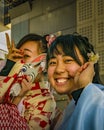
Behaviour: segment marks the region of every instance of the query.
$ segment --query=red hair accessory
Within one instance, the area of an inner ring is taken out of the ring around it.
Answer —
[[[47,46],[48,44],[48,48],[55,39],[56,39],[56,35],[52,34],[50,36],[49,34],[46,38],[46,40],[48,41]]]

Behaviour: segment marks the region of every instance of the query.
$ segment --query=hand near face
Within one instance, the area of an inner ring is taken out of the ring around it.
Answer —
[[[16,49],[14,41],[13,40],[10,44],[10,39],[8,34],[6,33],[5,32],[7,45],[8,51],[9,51],[7,55],[7,59],[11,60],[15,62],[16,62],[22,58],[23,56],[23,52],[21,50],[17,49]]]
[[[25,80],[24,78],[21,83],[21,87],[22,85],[21,90],[18,96],[22,97],[31,89],[34,84],[31,82],[31,79],[28,75]]]
[[[82,88],[87,86],[88,84],[92,82],[95,72],[94,71],[94,63],[90,62],[88,62],[86,63],[80,67],[80,68],[77,72],[75,76],[74,81],[77,87],[76,89]]]
[[[21,100],[25,95],[32,87],[34,84],[31,82],[29,77],[27,77],[27,78],[22,80],[21,85],[21,90],[18,96],[15,97],[12,103],[16,105],[18,105]]]

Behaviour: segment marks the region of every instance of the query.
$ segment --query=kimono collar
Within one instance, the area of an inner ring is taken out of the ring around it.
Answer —
[[[77,104],[77,102],[83,90],[83,88],[76,90],[70,94],[72,95],[72,96],[75,101],[75,104]]]

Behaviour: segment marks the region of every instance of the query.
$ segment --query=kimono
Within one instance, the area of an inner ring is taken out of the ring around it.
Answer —
[[[60,122],[59,122],[57,126],[55,126],[55,130],[104,130],[104,87],[103,85],[90,83],[84,88],[78,100],[76,106],[74,100],[71,101],[65,110],[62,117]]]
[[[21,100],[17,107],[20,115],[26,120],[30,130],[49,130],[50,128],[51,123],[55,115],[56,105],[56,103],[54,99],[53,95],[50,90],[49,86],[47,86],[46,82],[42,81],[40,82],[38,82],[34,83],[33,87],[31,88]],[[6,102],[9,101],[10,103],[10,90],[12,89],[13,83],[14,85],[17,81],[18,83],[18,73],[20,70],[20,69],[24,64],[24,63],[20,61],[21,62],[17,62],[13,67],[8,76],[4,77],[6,76],[0,78],[0,100],[2,103],[2,100]]]

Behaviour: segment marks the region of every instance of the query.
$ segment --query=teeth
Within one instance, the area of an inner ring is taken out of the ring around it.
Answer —
[[[66,79],[58,79],[57,82],[61,83],[66,81]]]

